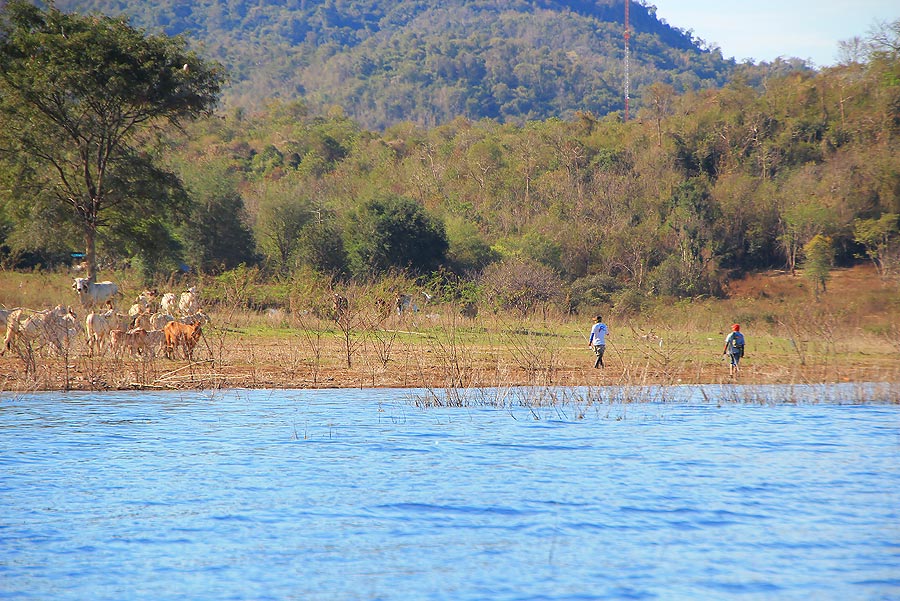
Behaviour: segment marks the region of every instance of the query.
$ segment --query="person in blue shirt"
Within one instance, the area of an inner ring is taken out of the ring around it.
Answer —
[[[606,324],[602,323],[602,315],[597,315],[595,324],[593,325],[590,333],[589,344],[593,349],[597,358],[595,363],[594,368],[605,367],[603,361],[603,357],[605,350],[605,338],[608,333],[608,328]]]
[[[733,377],[739,370],[739,363],[744,354],[744,350],[745,340],[743,335],[740,331],[740,325],[735,323],[732,327],[732,332],[728,334],[725,340],[725,346],[723,351],[723,355],[730,355],[730,375]]]

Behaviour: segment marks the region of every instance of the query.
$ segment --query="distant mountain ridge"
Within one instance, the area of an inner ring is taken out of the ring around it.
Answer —
[[[56,0],[57,9],[69,12],[127,15],[132,25],[151,31],[186,36],[203,54],[224,64],[231,77],[224,99],[227,106],[252,108],[274,98],[292,100],[300,98],[315,111],[336,105],[367,128],[381,129],[406,120],[430,127],[460,116],[517,122],[555,117],[566,118],[581,110],[600,116],[624,109],[624,0],[505,0],[447,0],[439,3],[420,0],[208,0],[191,3],[174,0]],[[717,49],[706,49],[687,32],[658,21],[653,5],[631,1],[631,102],[640,107],[641,88],[655,82],[669,83],[678,91],[723,85],[737,67],[733,60],[725,60]]]

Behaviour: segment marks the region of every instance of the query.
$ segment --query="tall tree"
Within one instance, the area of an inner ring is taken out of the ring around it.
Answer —
[[[229,172],[226,162],[215,158],[181,166],[181,176],[195,199],[189,216],[179,230],[185,247],[185,258],[192,267],[207,272],[219,272],[233,269],[242,264],[252,265],[257,262],[256,245],[243,197],[239,191],[237,177]]]
[[[255,226],[255,231],[260,250],[273,270],[280,273],[287,273],[291,269],[301,230],[313,217],[313,208],[309,200],[303,197],[303,192],[298,183],[290,182],[287,177],[276,182],[264,183],[261,195]]]
[[[654,82],[645,90],[645,101],[654,120],[656,128],[658,146],[662,146],[662,121],[671,113],[674,97],[675,99],[675,91],[673,86],[660,82]]]
[[[819,298],[821,288],[822,293],[826,292],[826,285],[830,277],[830,271],[833,263],[834,253],[832,238],[817,233],[804,247],[805,260],[803,264],[804,270],[804,275],[814,283],[814,294],[817,301]]]
[[[864,247],[865,253],[872,261],[881,276],[885,277],[897,263],[897,259],[900,258],[900,215],[893,213],[885,213],[878,219],[854,219],[853,226],[854,241]]]
[[[394,267],[409,270],[415,273],[423,273],[437,268],[444,260],[449,246],[444,223],[431,215],[416,202],[402,197],[389,196],[368,201],[361,206],[351,225],[349,251],[353,272],[361,276],[384,272]]]
[[[56,202],[68,206],[82,231],[89,277],[95,277],[97,232],[136,212],[151,215],[172,204],[172,198],[151,197],[146,186],[135,185],[134,169],[146,169],[149,178],[161,175],[137,149],[142,133],[158,124],[196,118],[211,111],[219,95],[222,79],[219,68],[187,50],[184,38],[149,35],[128,25],[125,19],[65,14],[51,5],[46,11],[24,0],[10,0],[0,14],[0,122],[0,152],[26,157],[33,162],[32,184],[51,193]]]

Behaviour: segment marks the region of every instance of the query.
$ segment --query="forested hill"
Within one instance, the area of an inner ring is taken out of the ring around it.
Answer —
[[[446,123],[458,116],[513,122],[571,117],[578,110],[601,116],[624,109],[624,0],[441,0],[223,0],[188,3],[178,0],[56,0],[56,7],[66,12],[127,15],[132,25],[154,32],[183,35],[205,55],[226,66],[231,80],[224,96],[225,106],[255,108],[272,98],[304,99],[312,110],[321,110],[336,105],[366,128],[379,129],[404,120],[428,126]],[[679,92],[722,85],[738,66],[685,31],[659,21],[651,4],[631,1],[631,93],[633,107],[640,107],[642,89],[655,82],[669,83]]]

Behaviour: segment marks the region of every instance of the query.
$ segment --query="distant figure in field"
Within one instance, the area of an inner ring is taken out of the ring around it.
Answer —
[[[729,355],[730,359],[730,374],[733,378],[739,370],[739,363],[744,354],[745,339],[743,335],[740,331],[740,325],[735,323],[732,327],[732,332],[728,334],[725,340],[725,346],[723,351],[723,355]]]
[[[605,338],[608,333],[608,328],[606,324],[602,323],[602,315],[596,315],[596,322],[592,327],[589,340],[589,346],[593,348],[596,358],[594,368],[605,367],[603,360],[603,356],[605,352]]]

